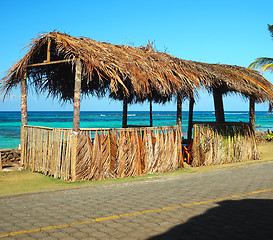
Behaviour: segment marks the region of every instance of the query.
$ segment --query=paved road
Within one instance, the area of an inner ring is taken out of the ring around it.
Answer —
[[[75,189],[28,194],[10,197],[0,197],[0,239],[148,239],[260,239],[273,239],[273,161],[245,166],[174,176],[163,177],[139,181]]]

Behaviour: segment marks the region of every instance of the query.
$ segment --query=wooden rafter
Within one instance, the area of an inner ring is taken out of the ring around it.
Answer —
[[[39,63],[31,64],[27,65],[28,68],[31,67],[43,66],[50,65],[54,64],[65,63],[73,61],[72,59],[64,59],[66,60],[62,60],[47,62]]]

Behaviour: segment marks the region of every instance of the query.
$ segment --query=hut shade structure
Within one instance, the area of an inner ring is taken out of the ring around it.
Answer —
[[[54,31],[42,34],[30,42],[26,55],[10,68],[6,76],[2,79],[0,88],[5,97],[15,87],[21,83],[22,91],[22,161],[28,168],[40,171],[38,166],[45,166],[56,159],[61,162],[50,164],[53,168],[49,174],[61,169],[65,175],[64,179],[68,179],[70,173],[74,179],[82,179],[83,175],[77,177],[81,163],[95,161],[99,170],[102,164],[106,169],[110,170],[108,178],[114,171],[119,172],[126,164],[128,172],[119,176],[131,176],[145,172],[145,168],[152,166],[179,166],[181,155],[181,143],[182,100],[190,99],[189,129],[191,125],[194,100],[192,96],[197,96],[199,89],[203,88],[214,95],[216,119],[220,127],[215,131],[208,125],[194,127],[194,134],[193,149],[199,147],[199,161],[206,149],[201,146],[207,146],[202,136],[206,133],[211,144],[210,136],[214,133],[219,135],[219,144],[215,148],[221,149],[223,132],[230,132],[229,142],[225,145],[231,150],[236,148],[234,141],[242,136],[233,136],[233,132],[249,133],[245,140],[253,139],[253,129],[249,129],[249,123],[242,125],[229,125],[225,122],[222,95],[233,93],[238,93],[250,100],[250,122],[255,125],[255,111],[253,103],[269,102],[269,110],[273,108],[273,85],[256,71],[239,66],[219,64],[211,64],[181,59],[155,49],[149,41],[147,46],[134,47],[100,42],[84,37],[75,37]],[[128,128],[127,119],[128,104],[150,101],[150,125],[152,125],[152,107],[151,102],[160,103],[165,103],[177,97],[177,126],[169,126],[163,129],[155,128],[136,128],[134,133],[129,132],[133,129],[126,129],[105,133],[106,130],[96,130],[88,136],[80,136],[83,130],[79,128],[80,116],[80,100],[84,95],[107,96],[113,99],[123,101],[123,114],[122,127]],[[74,102],[73,130],[80,133],[70,135],[71,130],[49,129],[43,131],[40,127],[34,130],[25,124],[23,107],[26,103],[26,89],[33,87],[38,93],[45,92],[49,95],[61,100]],[[114,170],[118,153],[121,161],[119,169]],[[139,164],[134,169],[131,168],[133,156]],[[36,165],[35,160],[44,159],[45,163]],[[256,156],[256,150],[251,153],[244,156]],[[144,155],[147,160],[147,165],[142,165]],[[251,141],[251,148],[255,149],[255,141]],[[227,151],[229,160],[233,151]],[[188,132],[188,139],[191,139],[191,132]],[[142,156],[138,155],[142,151],[146,153]],[[168,171],[174,167],[169,167],[163,171]],[[169,165],[162,161],[168,159]],[[31,158],[37,153],[37,159]],[[121,146],[119,153],[116,146]],[[149,162],[152,158],[156,162]],[[83,153],[92,153],[83,156]],[[57,173],[57,178],[62,173]],[[98,159],[104,159],[101,163]],[[26,87],[26,76],[28,80]],[[48,148],[53,143],[53,147]],[[174,163],[170,161],[176,159]]]

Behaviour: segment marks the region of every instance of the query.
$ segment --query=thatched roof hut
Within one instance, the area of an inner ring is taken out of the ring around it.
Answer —
[[[99,163],[98,170],[105,163],[104,168],[116,172],[112,168],[118,161],[122,162],[122,166],[133,166],[132,162],[142,163],[145,158],[155,162],[144,166],[168,166],[167,162],[174,166],[181,162],[182,146],[181,121],[182,103],[183,98],[189,98],[188,143],[192,137],[194,97],[198,89],[204,88],[213,93],[215,108],[216,122],[222,124],[220,133],[227,133],[223,106],[222,95],[229,93],[238,93],[250,99],[250,123],[233,126],[229,132],[246,136],[244,143],[249,142],[248,135],[251,131],[251,152],[256,154],[256,145],[254,136],[255,118],[255,102],[269,102],[271,108],[273,104],[273,85],[256,71],[237,66],[218,64],[210,64],[180,59],[163,52],[156,51],[149,42],[146,47],[133,47],[121,45],[115,45],[82,37],[77,38],[56,31],[40,35],[29,44],[29,49],[25,56],[16,63],[2,80],[0,88],[7,96],[12,88],[19,84],[21,85],[21,116],[22,128],[21,137],[23,164],[34,167],[34,161],[41,159],[45,161],[57,160],[59,163],[41,165],[63,166],[60,162],[71,165],[62,169],[68,169],[65,179],[71,174],[73,179],[77,179],[77,171],[85,164],[87,170],[92,168],[86,163],[90,163],[94,160]],[[114,99],[123,100],[123,118],[122,127],[127,128],[127,103],[150,101],[150,126],[152,126],[151,101],[162,103],[170,101],[174,96],[177,100],[177,125],[160,128],[133,128],[134,133],[130,133],[130,129],[118,129],[113,135],[110,128],[105,136],[102,129],[79,129],[81,94],[102,96],[107,95]],[[27,125],[27,89],[31,85],[38,93],[46,92],[51,96],[67,101],[74,101],[73,132],[68,129],[44,129],[40,127],[36,129]],[[199,143],[192,142],[196,149],[205,145],[212,139],[212,133],[205,139],[201,131]],[[237,154],[233,145],[228,152],[229,159]],[[143,165],[139,164],[137,172],[141,174]],[[95,132],[94,145],[89,137]],[[230,137],[228,142],[233,144],[235,138]],[[217,149],[223,152],[221,143]],[[139,156],[142,150],[144,159]],[[218,138],[220,143],[224,142],[222,138]],[[88,134],[81,135],[85,130]],[[157,159],[162,158],[162,163]],[[132,173],[137,168],[132,168]],[[108,171],[100,171],[100,174]],[[39,157],[35,157],[36,152]]]
[[[273,101],[273,85],[264,78],[256,71],[236,66],[217,64],[210,64],[184,60],[175,57],[165,53],[156,51],[150,43],[145,47],[133,47],[121,45],[116,45],[97,41],[82,37],[78,38],[54,31],[40,35],[29,44],[29,49],[26,55],[15,64],[4,78],[2,84],[2,90],[7,93],[22,80],[25,72],[37,91],[48,91],[49,94],[65,101],[74,99],[74,63],[79,58],[83,64],[82,77],[82,94],[102,95],[109,93],[112,98],[121,99],[127,98],[127,102],[140,101],[151,99],[156,102],[165,102],[178,94],[185,96],[192,96],[192,92],[201,87],[211,90],[216,87],[224,94],[228,92],[240,93],[246,97],[253,96],[258,102]]]
[[[175,93],[182,92],[188,95],[199,85],[198,77],[189,68],[185,73],[183,66],[179,66],[175,60],[171,61],[171,56],[159,53],[153,49],[149,43],[146,47],[140,47],[136,48],[122,45],[115,45],[86,38],[77,38],[57,32],[52,32],[41,35],[32,41],[29,46],[29,50],[26,55],[13,66],[5,78],[2,86],[7,92],[21,81],[25,72],[38,92],[47,90],[50,95],[57,97],[65,101],[73,99],[74,93],[74,64],[77,59],[81,60],[83,66],[82,75],[82,94],[95,94],[100,96],[109,93],[111,97],[120,100],[126,97],[128,102],[137,101],[143,101],[147,99],[152,99],[156,102],[167,102]],[[57,64],[47,64],[49,61]],[[50,60],[43,64],[45,60]]]

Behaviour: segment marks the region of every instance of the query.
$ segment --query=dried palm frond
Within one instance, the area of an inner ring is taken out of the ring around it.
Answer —
[[[81,60],[83,64],[82,77],[82,95],[92,95],[103,96],[108,93],[111,98],[122,100],[126,98],[128,103],[144,101],[148,99],[163,103],[170,100],[179,93],[184,97],[191,97],[192,93],[196,94],[198,88],[204,87],[210,91],[214,88],[218,88],[224,93],[232,92],[241,94],[247,97],[255,97],[257,102],[269,101],[272,106],[273,100],[273,85],[256,71],[237,66],[218,64],[210,64],[180,59],[165,53],[155,50],[150,43],[145,47],[133,47],[100,42],[85,37],[77,38],[55,31],[42,34],[30,42],[26,55],[11,68],[1,82],[1,91],[6,95],[19,84],[26,71],[28,78],[28,86],[32,85],[37,92],[46,92],[50,95],[64,101],[72,101],[74,94],[74,79],[75,71],[74,66],[77,59]],[[41,63],[47,60],[48,52],[46,51],[50,45],[50,61],[71,60],[70,62],[64,63],[27,67],[32,64]]]

